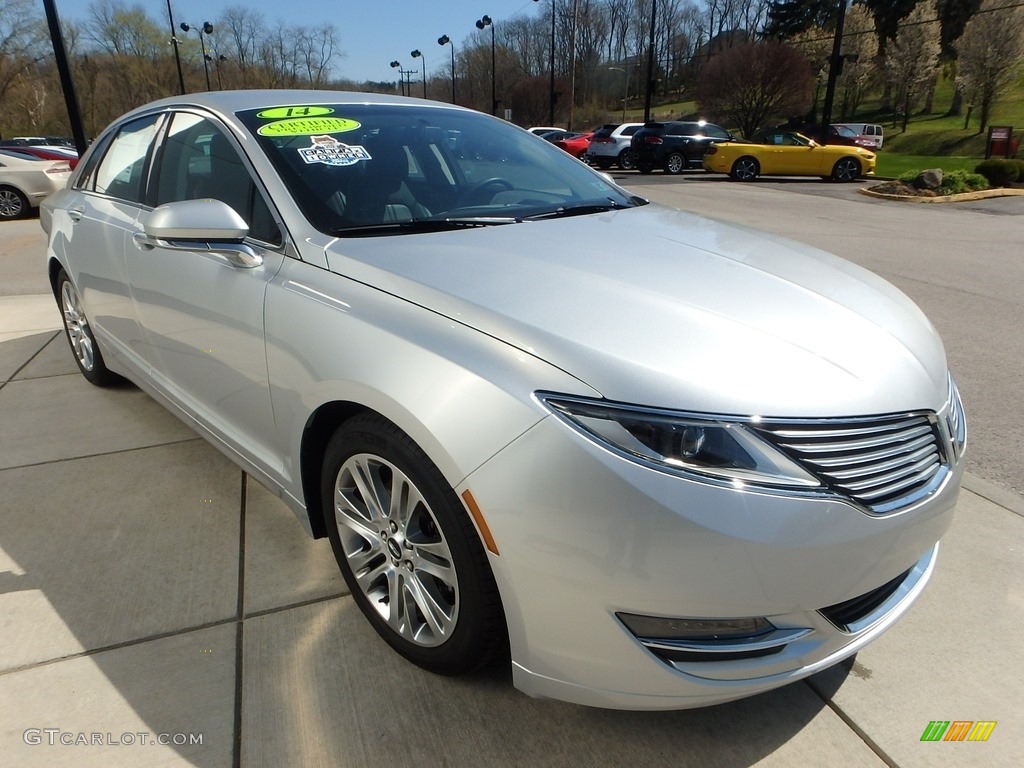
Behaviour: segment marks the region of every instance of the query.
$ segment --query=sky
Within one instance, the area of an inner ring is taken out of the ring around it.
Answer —
[[[404,69],[422,70],[420,60],[408,55],[415,49],[422,50],[428,74],[447,75],[446,63],[450,66],[451,46],[440,47],[436,42],[438,37],[447,33],[459,51],[463,42],[475,29],[475,21],[486,14],[497,24],[519,14],[538,15],[549,0],[438,0],[332,0],[306,0],[302,2],[284,2],[278,0],[170,0],[175,23],[201,24],[209,20],[216,28],[218,11],[233,5],[244,5],[262,14],[268,26],[275,24],[312,26],[331,22],[339,32],[341,49],[346,55],[332,64],[332,75],[355,80],[396,81],[398,72],[388,64],[397,59]],[[91,0],[54,0],[61,20],[86,20]],[[152,19],[166,22],[166,0],[121,0],[128,5],[140,4]],[[42,1],[37,1],[42,14]]]

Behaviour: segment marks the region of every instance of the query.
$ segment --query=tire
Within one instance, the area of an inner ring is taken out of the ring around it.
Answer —
[[[120,382],[122,378],[108,369],[84,311],[80,297],[65,271],[61,269],[58,274],[56,286],[56,297],[62,316],[65,334],[77,365],[82,375],[91,383],[97,386],[107,386]]]
[[[23,193],[13,187],[3,186],[0,189],[0,220],[13,220],[21,218],[27,215],[31,207],[28,200]]]
[[[737,159],[734,163],[730,171],[730,175],[734,180],[743,181],[754,181],[760,174],[760,166],[756,158],[749,156],[744,156]]]
[[[437,674],[454,675],[473,672],[507,654],[507,632],[498,590],[478,534],[457,496],[433,463],[413,441],[396,426],[377,414],[361,414],[344,423],[329,441],[323,463],[321,480],[326,529],[339,567],[355,601],[375,630],[393,649],[413,663]],[[399,490],[399,504],[392,503],[392,489]]]
[[[590,164],[595,166],[601,170],[606,170],[610,169],[612,165],[612,161],[607,159],[596,159]]]
[[[619,154],[617,160],[619,167],[623,170],[634,170],[636,167],[630,148],[625,148]]]
[[[682,153],[676,152],[672,152],[667,157],[664,164],[664,170],[667,174],[676,175],[680,174],[687,166],[687,162],[685,157]]]
[[[847,183],[856,181],[862,171],[858,160],[852,157],[844,157],[837,161],[832,171],[831,178],[835,181],[841,183]]]
[[[641,174],[649,174],[653,172],[653,164],[642,162],[637,164],[637,168]]]

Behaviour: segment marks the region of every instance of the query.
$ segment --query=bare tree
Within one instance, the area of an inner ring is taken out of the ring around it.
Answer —
[[[957,82],[970,102],[980,107],[979,133],[986,128],[995,102],[1013,81],[1017,65],[1024,59],[1024,7],[1002,7],[1005,3],[985,0],[980,10],[967,24],[963,34],[955,44],[958,54],[958,69]]]
[[[4,0],[0,5],[0,100],[4,97],[20,75],[31,71],[35,64],[43,59],[46,53],[43,43],[46,32],[44,24],[36,13],[36,3],[31,0]]]
[[[697,92],[697,101],[703,111],[719,116],[738,126],[744,137],[751,138],[772,119],[806,112],[811,100],[812,77],[810,65],[804,55],[790,46],[775,42],[767,42],[736,46],[716,55],[703,66]]]
[[[895,103],[901,105],[904,132],[917,98],[925,91],[934,76],[940,53],[940,25],[938,19],[935,0],[921,0],[903,21],[894,39],[888,47],[885,60],[887,78],[895,94]]]

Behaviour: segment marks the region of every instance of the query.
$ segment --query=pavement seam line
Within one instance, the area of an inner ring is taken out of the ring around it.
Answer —
[[[808,678],[802,681],[830,710],[834,712],[847,727],[856,734],[867,747],[889,768],[900,768],[899,764],[893,759],[859,726],[833,701],[822,693]]]
[[[111,644],[66,655],[5,669],[0,670],[0,677],[81,658],[87,658],[99,654],[178,636],[234,623],[238,620],[234,617],[227,618],[183,628],[175,629],[155,634]]]
[[[197,435],[192,437],[130,448],[84,455],[47,460],[33,463],[0,467],[0,472],[20,469],[37,467],[98,457],[103,457],[138,451],[151,449],[197,441],[206,441]]]
[[[244,633],[245,556],[247,493],[247,473],[240,471],[240,521],[237,588],[235,650],[234,720],[233,727],[232,762],[233,768],[241,768],[242,736],[243,670],[244,655],[243,651]]]
[[[2,382],[0,382],[0,388],[13,381],[18,374],[42,353],[42,352],[56,337],[61,332],[58,330],[53,332],[53,336],[42,345],[37,351],[6,379]],[[68,374],[58,374],[61,375],[70,375]],[[42,378],[49,378],[47,377],[39,377]]]

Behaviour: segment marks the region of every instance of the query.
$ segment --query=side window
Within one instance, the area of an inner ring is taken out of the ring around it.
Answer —
[[[226,135],[210,120],[192,113],[178,112],[173,115],[158,165],[154,205],[192,199],[211,198],[223,201],[230,206],[249,224],[250,234],[253,238],[274,244],[282,244],[282,237],[268,206],[259,192],[247,168]]]
[[[131,202],[141,202],[147,162],[156,132],[160,115],[153,115],[131,121],[120,128],[103,157],[96,171],[95,191]]]

